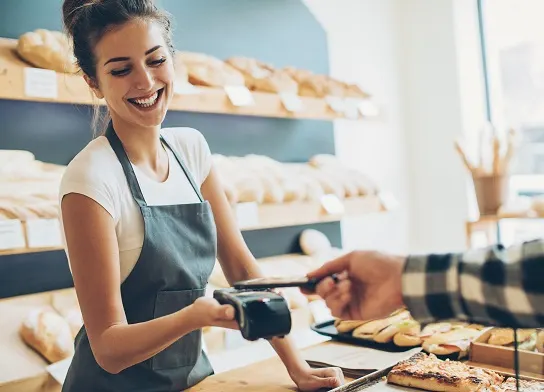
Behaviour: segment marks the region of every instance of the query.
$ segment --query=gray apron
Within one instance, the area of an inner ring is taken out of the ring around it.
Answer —
[[[136,265],[121,286],[121,293],[128,324],[143,322],[173,313],[193,303],[196,299],[205,295],[205,289],[216,259],[216,228],[209,203],[203,199],[198,187],[181,159],[161,136],[162,141],[173,153],[200,199],[200,203],[158,206],[147,206],[130,162],[118,137],[110,123],[106,135],[123,168],[130,190],[142,213],[144,224],[144,238],[142,250]],[[214,373],[211,364],[202,349],[201,331],[197,330],[186,335],[150,359],[134,365],[116,374],[108,373],[98,365],[93,355],[84,326],[75,338],[75,353],[62,389],[63,392],[126,392],[179,391],[191,387]]]

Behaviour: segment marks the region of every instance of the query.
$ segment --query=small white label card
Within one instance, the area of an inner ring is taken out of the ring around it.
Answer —
[[[259,223],[259,213],[258,204],[254,202],[246,202],[242,203],[237,203],[235,207],[235,212],[238,224],[240,228],[249,227],[256,227]]]
[[[342,114],[346,111],[346,104],[343,98],[339,97],[331,96],[327,96],[325,99],[330,108],[337,113]]]
[[[283,93],[279,93],[280,98],[285,109],[291,112],[299,112],[303,110],[304,109],[304,105],[301,99],[297,94],[285,92],[281,92]]]
[[[360,102],[359,106],[359,110],[363,117],[375,117],[379,115],[379,109],[377,105],[373,102],[371,100],[365,99]]]
[[[61,233],[59,221],[58,219],[33,219],[26,221],[26,225],[28,245],[29,248],[62,247]]]
[[[58,362],[52,364],[46,367],[46,371],[61,385],[63,385],[70,366],[73,358],[72,356]]]
[[[337,215],[345,213],[345,207],[341,200],[336,195],[332,194],[328,194],[321,197],[321,204],[326,213],[332,215]]]
[[[396,209],[399,205],[400,204],[393,194],[391,192],[381,191],[383,192],[379,192],[378,196],[384,208],[389,211]]]
[[[58,92],[57,73],[52,70],[24,67],[25,91],[25,95],[30,97],[47,98],[58,98]]]
[[[14,249],[23,248],[26,246],[23,227],[21,221],[12,219],[10,220],[0,220],[0,250]]]
[[[200,94],[201,90],[187,81],[181,82],[180,82],[176,80],[174,83],[174,93],[178,95],[193,95]]]
[[[352,98],[346,98],[344,102],[345,102],[345,107],[344,114],[348,119],[355,120],[359,119],[360,113],[359,104],[360,106],[361,101],[360,99]]]
[[[251,106],[255,105],[254,97],[251,92],[247,87],[243,86],[225,86],[224,89],[228,96],[232,104],[239,107],[244,106]]]

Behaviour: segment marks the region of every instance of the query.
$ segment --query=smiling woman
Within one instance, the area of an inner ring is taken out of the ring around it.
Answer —
[[[63,386],[63,392],[118,391],[130,390],[134,392],[186,390],[214,372],[201,346],[201,329],[206,326],[237,328],[232,307],[205,296],[206,285],[217,258],[230,283],[260,277],[260,271],[240,232],[213,165],[209,147],[201,133],[193,128],[161,128],[173,93],[174,71],[169,18],[155,7],[152,0],[65,0],[63,7],[65,25],[73,40],[74,52],[86,82],[98,98],[104,98],[111,117],[105,134],[94,139],[80,151],[67,167],[60,187],[61,224],[70,267],[85,325],[76,336],[75,353]],[[270,340],[300,391],[339,386],[344,379],[339,369],[311,369],[294,348],[289,338]]]

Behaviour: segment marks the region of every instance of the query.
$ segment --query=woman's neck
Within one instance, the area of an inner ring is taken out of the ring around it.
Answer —
[[[155,127],[140,127],[134,124],[128,123],[118,118],[112,117],[113,126],[131,162],[149,175],[160,181],[164,180],[167,176],[168,172],[168,157],[166,152],[160,141],[160,125]]]

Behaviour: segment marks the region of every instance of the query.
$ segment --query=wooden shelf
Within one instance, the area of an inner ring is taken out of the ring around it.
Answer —
[[[170,110],[223,114],[284,118],[291,118],[325,120],[332,120],[347,117],[332,110],[324,99],[301,97],[305,108],[299,112],[293,113],[286,110],[283,105],[279,95],[270,93],[252,92],[255,102],[254,106],[237,107],[232,105],[224,90],[216,88],[197,87],[200,93],[184,95],[175,94],[170,105]],[[57,73],[57,96],[53,98],[47,98],[28,96],[25,91],[25,68],[32,68],[32,66],[25,62],[16,54],[15,49],[17,40],[5,38],[0,38],[0,99],[90,105],[104,105],[103,100],[99,100],[94,96],[81,76],[61,73]]]
[[[256,230],[272,228],[293,226],[338,221],[345,217],[356,216],[378,212],[386,211],[379,197],[374,196],[345,199],[343,203],[345,209],[343,214],[328,214],[319,202],[297,202],[277,204],[263,204],[254,206],[252,214],[255,215],[249,220],[254,223],[244,223],[239,220],[239,226],[242,231]],[[0,250],[0,257],[2,256],[63,250],[63,247],[49,247],[45,248],[24,248],[4,250]],[[239,206],[233,206],[235,214],[239,211]]]

